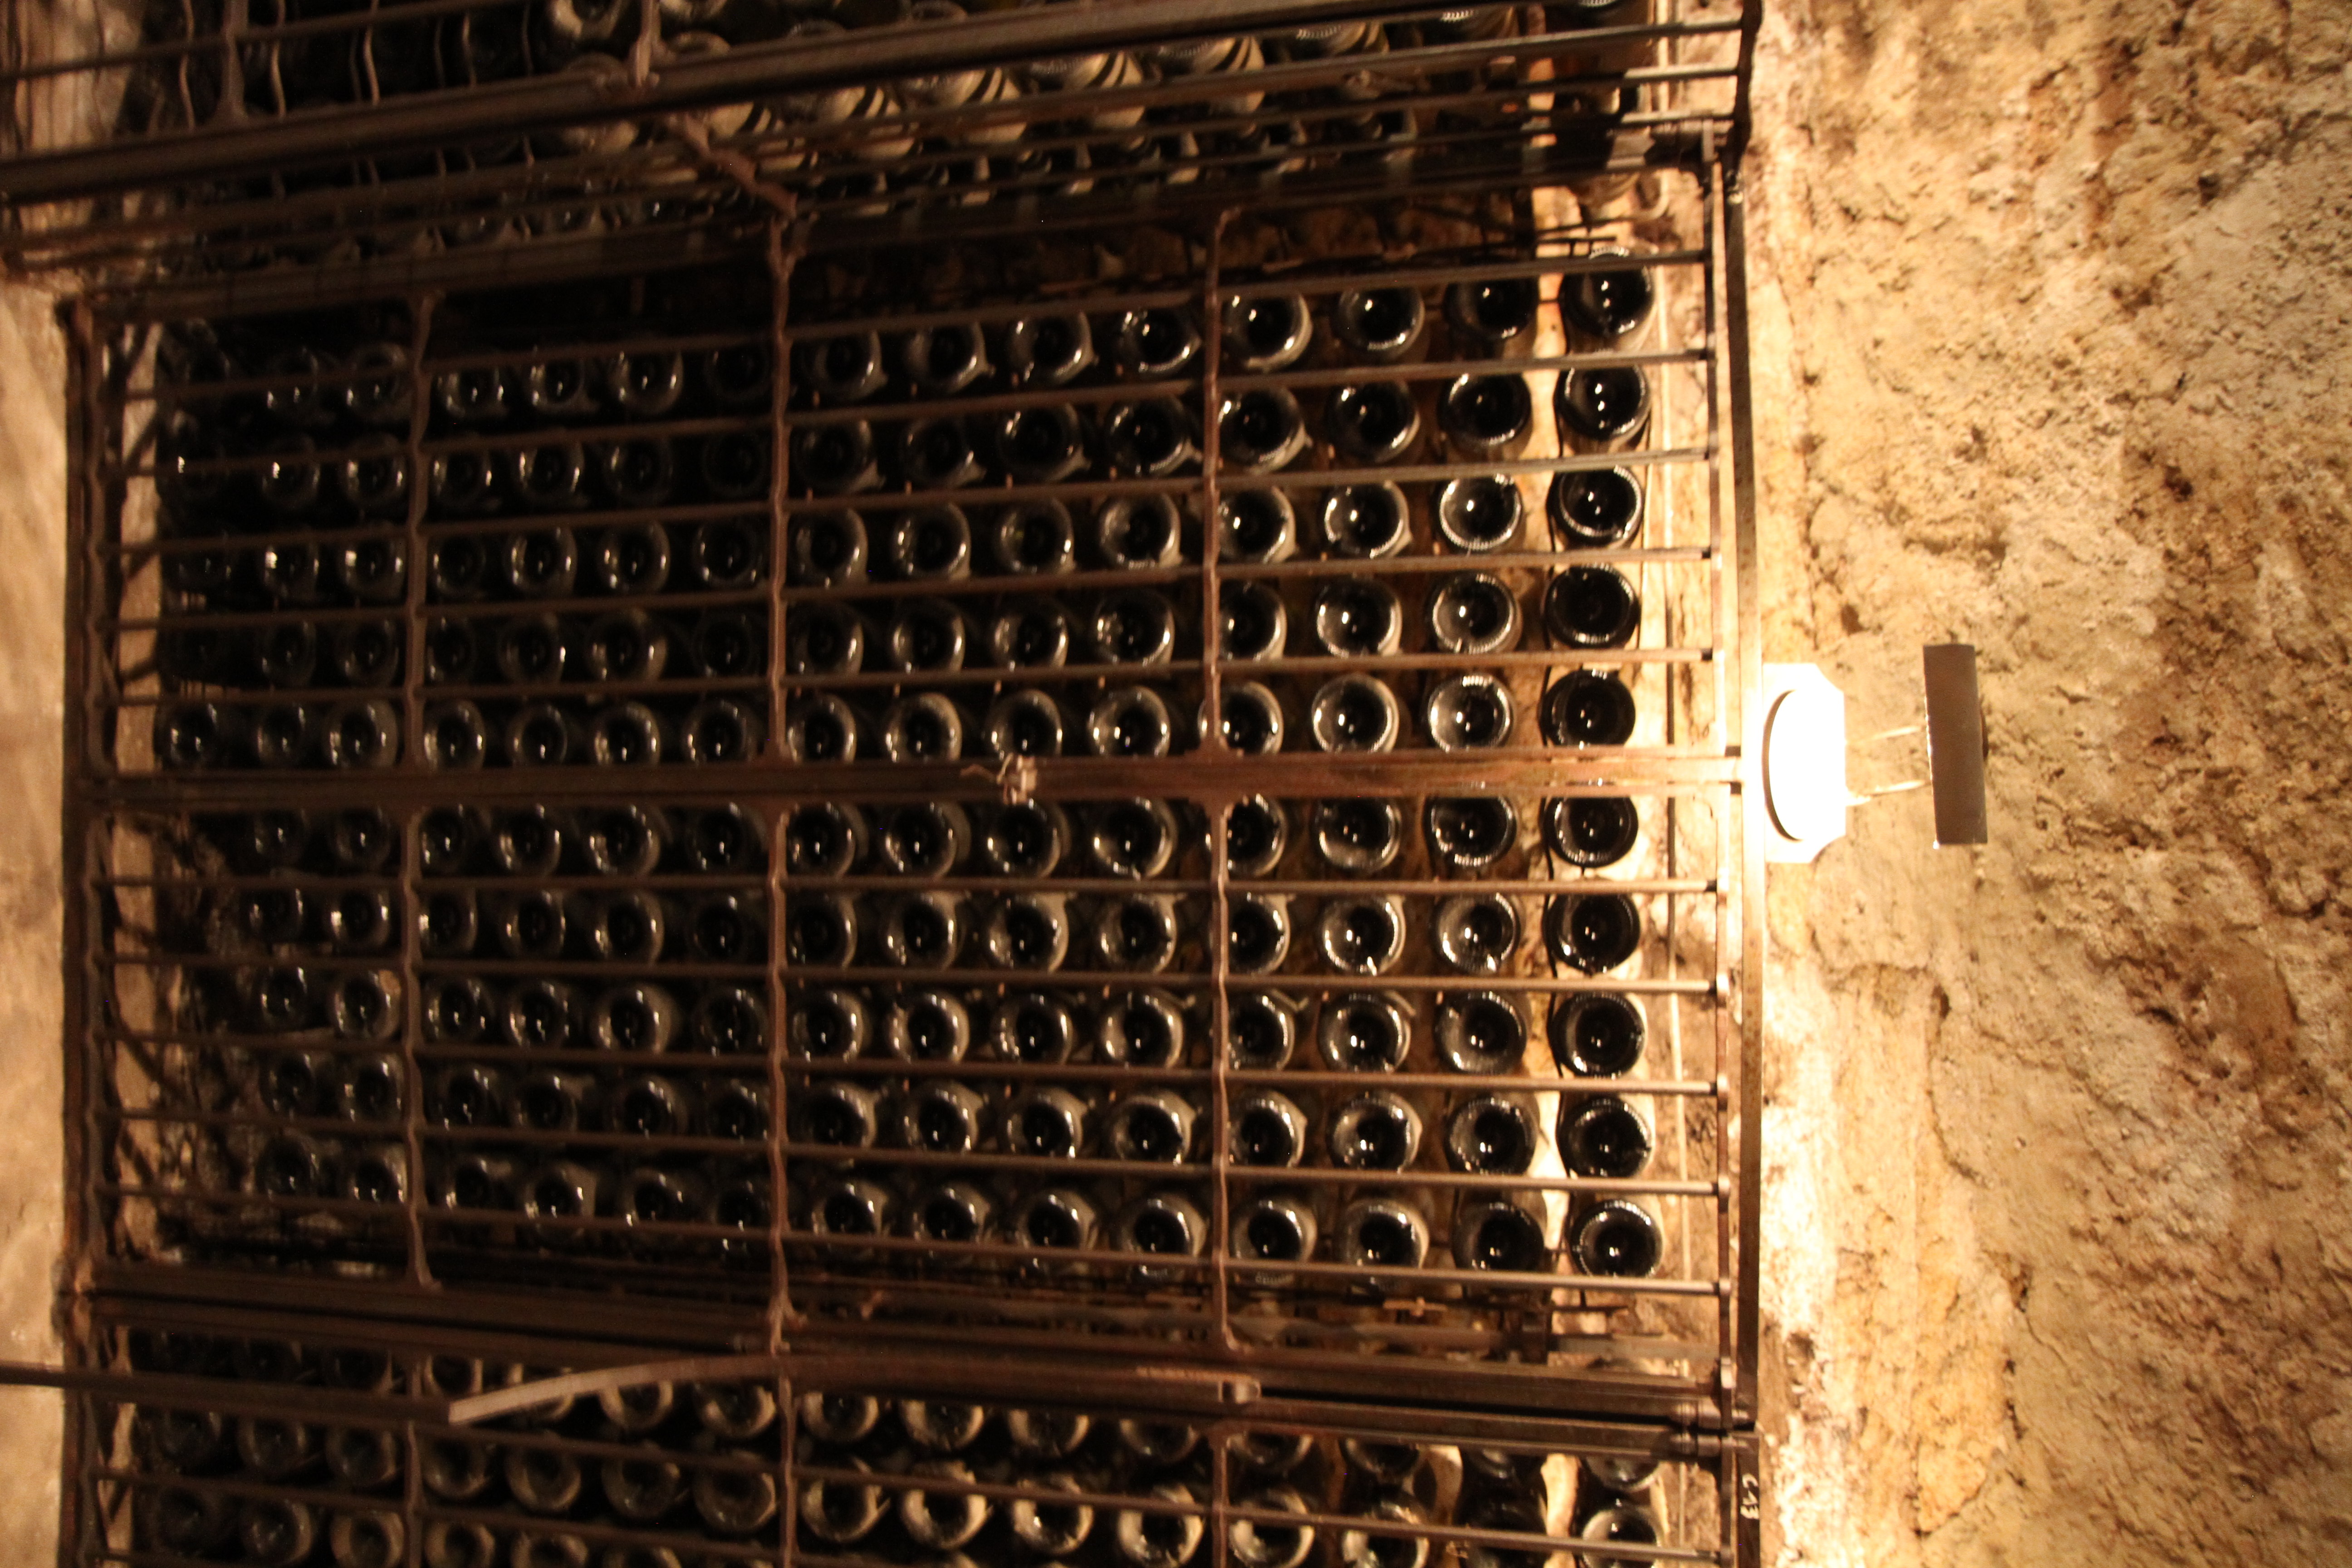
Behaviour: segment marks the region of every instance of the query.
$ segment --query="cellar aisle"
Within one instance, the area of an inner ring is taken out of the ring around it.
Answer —
[[[1774,871],[1776,1064],[1768,1123],[1767,1313],[1778,1562],[1817,1565],[2312,1563],[2352,1559],[2352,1121],[2351,820],[2345,816],[2352,519],[2352,10],[2319,5],[1773,0],[1759,68],[1754,237],[1770,657],[1819,659],[1851,695],[1856,738],[1916,721],[1920,644],[1956,637],[1981,645],[1991,741],[1991,847],[1937,853],[1922,795],[1869,807],[1815,868]],[[1919,774],[1913,742],[1854,750],[1857,785]]]
[[[52,1363],[61,1356],[50,1312],[62,1233],[59,818],[63,679],[65,459],[63,427],[64,347],[48,295],[16,286],[0,292],[0,1125],[7,1128],[0,1168],[0,1357]],[[53,1563],[58,1500],[59,1398],[47,1391],[0,1390],[0,1477],[14,1478],[0,1487],[0,1563],[9,1568]]]

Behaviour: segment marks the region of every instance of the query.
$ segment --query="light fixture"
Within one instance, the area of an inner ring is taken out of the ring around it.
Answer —
[[[1848,809],[1854,801],[1847,785],[1845,696],[1814,664],[1768,664],[1763,667],[1763,782],[1769,831],[1764,847],[1768,862],[1808,864],[1846,831]]]

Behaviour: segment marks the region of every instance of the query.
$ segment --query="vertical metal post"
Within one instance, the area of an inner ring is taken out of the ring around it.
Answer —
[[[425,656],[427,546],[423,528],[431,486],[424,448],[433,405],[433,381],[427,363],[438,296],[427,293],[412,300],[409,374],[412,406],[405,457],[409,470],[407,514],[404,526],[407,656],[403,668],[403,754],[415,769],[425,764],[423,685]],[[435,1285],[423,1219],[426,1174],[423,1134],[425,1084],[418,1049],[422,1037],[422,813],[409,813],[400,819],[403,1018],[400,1039],[404,1084],[403,1135],[409,1167],[404,1203],[411,1282],[425,1289]]]

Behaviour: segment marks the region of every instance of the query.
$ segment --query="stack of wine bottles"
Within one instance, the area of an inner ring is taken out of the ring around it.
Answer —
[[[1182,1568],[1224,1559],[1249,1568],[1423,1568],[1452,1549],[1475,1568],[1528,1568],[1570,1552],[1580,1568],[1622,1568],[1634,1560],[1606,1549],[1662,1545],[1672,1509],[1693,1504],[1683,1466],[1627,1451],[1564,1453],[1521,1442],[1412,1441],[1320,1421],[1272,1426],[1060,1401],[1013,1407],[937,1394],[770,1382],[643,1383],[553,1401],[477,1428],[407,1421],[373,1402],[393,1394],[446,1400],[555,1373],[424,1347],[397,1353],[142,1332],[128,1347],[132,1366],[196,1382],[106,1426],[103,1478],[129,1484],[129,1548],[164,1558],[239,1561],[276,1568],[331,1561],[337,1568],[663,1568],[680,1562],[990,1563],[1016,1558],[1107,1568]]]
[[[164,599],[152,653],[167,691],[153,711],[152,754],[170,770],[525,766],[736,763],[758,755],[766,742],[769,630],[759,588],[766,573],[771,368],[763,343],[457,356],[418,372],[405,345],[379,339],[340,347],[310,323],[282,321],[228,334],[192,331],[173,345],[182,377],[162,418],[157,466]],[[403,722],[412,658],[426,693],[415,730]],[[410,561],[412,513],[424,521],[423,560]]]
[[[279,225],[303,241],[355,230],[372,248],[477,248],[598,229],[738,218],[757,207],[744,183],[791,193],[801,215],[841,219],[1127,201],[1177,202],[1293,180],[1442,184],[1448,173],[1491,181],[1530,137],[1546,137],[1566,163],[1608,160],[1612,132],[1644,105],[1644,89],[1627,73],[1663,62],[1667,38],[1727,31],[1727,21],[1637,0],[1441,8],[1380,18],[1345,16],[1228,36],[1088,47],[1062,57],[957,64],[966,5],[937,0],[491,0],[455,12],[396,4],[353,9],[335,0],[280,0],[266,18],[156,12],[121,119],[125,130],[171,132],[319,117],[435,93],[451,101],[552,76],[580,85],[579,120],[522,134],[499,129],[419,145],[405,123],[398,143],[371,149],[362,129],[328,153],[255,163],[194,203],[238,201],[247,234]],[[649,67],[656,82],[724,75],[685,115],[592,119]],[[761,90],[760,68],[788,70],[811,53],[856,42],[865,79]],[[1647,102],[1689,100],[1701,80],[1732,75],[1730,58],[1703,62],[1686,47]],[[379,194],[391,185],[408,200],[317,204],[322,187]],[[206,261],[247,266],[257,258],[214,234]],[[714,142],[734,157],[734,177],[716,177],[702,156]],[[876,34],[901,35],[896,57],[876,72]]]

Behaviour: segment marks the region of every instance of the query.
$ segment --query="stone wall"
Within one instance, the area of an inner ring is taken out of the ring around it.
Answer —
[[[1774,1552],[1787,1563],[2302,1563],[2352,1558],[2352,1159],[2347,942],[2352,480],[2352,8],[2328,5],[1774,0],[1759,65],[1752,227],[1770,658],[1819,659],[1851,694],[1858,786],[1921,775],[1919,742],[1862,738],[1917,721],[1919,644],[1954,638],[1980,645],[1991,745],[1991,847],[1936,851],[1924,795],[1874,804],[1816,867],[1773,872],[1774,1064],[1766,1131]]]

